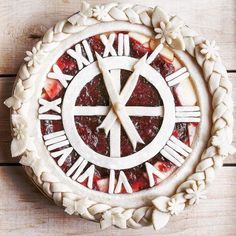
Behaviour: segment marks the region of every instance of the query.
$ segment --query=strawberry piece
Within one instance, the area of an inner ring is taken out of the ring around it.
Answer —
[[[155,168],[162,172],[167,172],[171,170],[172,168],[172,164],[171,166],[170,162],[164,161],[157,161],[154,165]]]
[[[174,137],[178,138],[179,136],[179,134],[177,130],[174,130],[172,134]]]
[[[87,187],[88,181],[88,179],[85,179],[84,181],[80,183],[82,185],[86,187]]]
[[[76,60],[69,55],[70,54],[65,53],[56,61],[58,62],[56,62],[59,67],[64,74],[66,74],[74,76],[78,73],[78,69]]]
[[[150,47],[146,47],[138,41],[131,37],[130,38],[131,46],[132,48],[131,53],[133,54],[132,56],[137,58],[141,58],[143,56],[147,53],[151,53],[151,51],[152,51]]]
[[[161,59],[166,63],[168,64],[172,64],[172,61],[170,60],[166,57],[162,55],[160,55]]]
[[[54,99],[60,92],[61,91],[63,87],[59,81],[54,79],[51,79],[47,78],[44,86],[45,93],[43,93],[43,98],[50,100]]]
[[[131,185],[133,192],[136,192],[146,188],[148,188],[148,181],[144,176],[140,176],[135,182],[131,184]]]
[[[104,178],[99,180],[98,179],[97,184],[99,191],[104,192],[106,192],[104,193],[108,192],[109,184],[109,178]]]
[[[101,179],[101,172],[100,174],[101,170],[99,172],[96,168],[94,174],[93,178],[93,182],[96,183],[97,183],[97,181]]]
[[[197,122],[193,122],[190,124],[196,127],[200,124]]]

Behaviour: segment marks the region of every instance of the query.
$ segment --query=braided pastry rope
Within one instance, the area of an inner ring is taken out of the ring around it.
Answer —
[[[21,156],[20,163],[25,166],[26,171],[33,180],[56,204],[64,206],[67,213],[79,215],[89,220],[100,221],[101,227],[106,228],[112,225],[122,228],[138,228],[152,224],[156,230],[166,225],[171,215],[176,215],[183,211],[186,206],[198,204],[199,200],[206,198],[205,193],[206,184],[210,183],[214,178],[216,169],[222,166],[224,158],[233,153],[234,149],[231,145],[232,141],[233,111],[232,98],[231,100],[232,87],[218,53],[218,48],[214,42],[209,42],[185,25],[183,21],[176,16],[170,16],[159,7],[151,8],[137,5],[113,3],[92,7],[87,3],[83,1],[80,12],[65,20],[61,21],[47,31],[43,38],[33,48],[31,52],[26,52],[25,62],[20,68],[12,97],[8,98],[5,103],[11,110],[12,131],[13,139],[11,145],[12,157]],[[202,69],[205,80],[212,98],[212,124],[211,136],[207,148],[203,153],[194,173],[187,178],[177,189],[173,196],[159,196],[152,200],[152,205],[131,209],[116,207],[93,201],[87,198],[82,198],[77,194],[73,193],[66,185],[62,184],[54,174],[42,164],[34,146],[34,138],[29,136],[27,124],[25,117],[27,113],[26,108],[34,93],[35,76],[47,55],[57,47],[62,41],[92,25],[111,21],[123,21],[146,26],[153,30],[162,43],[166,43],[174,49],[185,51],[193,57]]]

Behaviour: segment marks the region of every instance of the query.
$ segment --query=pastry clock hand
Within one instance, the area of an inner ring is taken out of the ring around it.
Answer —
[[[113,83],[113,80],[111,75],[107,69],[105,63],[104,65],[103,58],[98,54],[96,54],[98,63],[98,65],[103,75],[103,78],[113,107],[115,119],[116,119],[116,115],[118,117],[133,146],[134,150],[136,149],[137,143],[144,143],[142,139],[138,133],[135,127],[127,113],[123,104],[121,101],[120,96],[117,91]],[[104,132],[108,133],[106,130]]]
[[[132,73],[120,94],[120,100],[123,106],[124,105],[128,102],[128,101],[134,90],[138,81],[139,76],[144,64],[144,63],[151,64],[152,62],[160,52],[162,50],[163,46],[163,44],[159,44],[161,45],[158,45],[149,57],[147,59],[147,55],[145,55],[134,65],[134,69],[133,73]],[[113,125],[117,117],[114,112],[113,109],[110,109],[109,113],[98,128],[102,128],[104,129],[106,133],[108,133]]]

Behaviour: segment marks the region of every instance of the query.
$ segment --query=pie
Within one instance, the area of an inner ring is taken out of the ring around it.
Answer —
[[[19,71],[12,96],[4,102],[11,109],[12,139],[11,149],[13,157],[21,157],[20,162],[34,183],[57,204],[65,207],[66,213],[79,215],[84,218],[100,222],[102,229],[114,225],[120,228],[136,228],[152,224],[156,230],[166,225],[171,215],[178,215],[189,205],[196,204],[205,197],[205,186],[213,180],[216,169],[222,165],[224,158],[233,152],[232,141],[232,89],[226,70],[221,61],[215,41],[211,42],[201,37],[184,23],[179,17],[169,15],[159,7],[152,8],[136,5],[111,3],[103,5],[91,6],[83,1],[80,11],[67,19],[59,22],[44,35],[43,39],[36,44],[31,51],[26,52],[25,62]]]

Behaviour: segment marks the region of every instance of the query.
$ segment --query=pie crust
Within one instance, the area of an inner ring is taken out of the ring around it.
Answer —
[[[4,102],[11,110],[12,137],[11,151],[13,157],[21,157],[20,162],[25,168],[26,172],[38,187],[59,206],[63,206],[68,214],[75,214],[90,220],[99,221],[103,229],[113,225],[122,228],[137,228],[152,224],[157,231],[168,223],[170,216],[179,214],[189,205],[198,204],[199,200],[206,198],[205,193],[206,185],[214,179],[216,169],[222,166],[224,159],[235,151],[231,145],[233,120],[232,89],[226,70],[221,61],[215,41],[210,42],[191,29],[178,17],[169,15],[159,7],[151,8],[137,5],[113,3],[95,6],[83,2],[80,11],[67,19],[59,22],[44,35],[43,39],[34,46],[31,52],[26,52],[27,56],[19,71],[12,96]],[[148,134],[139,135],[148,129],[155,133],[152,137]],[[184,133],[182,139],[174,134],[180,130]],[[170,173],[163,173],[163,162]],[[99,124],[99,130],[91,128],[94,123]],[[140,94],[134,89],[139,85],[141,89]],[[100,53],[97,43],[103,48]],[[147,49],[154,43],[152,50]],[[102,104],[93,104],[92,100]],[[127,177],[128,173],[132,173],[132,177]],[[159,130],[154,132],[153,127]],[[95,183],[95,174],[98,179]]]

